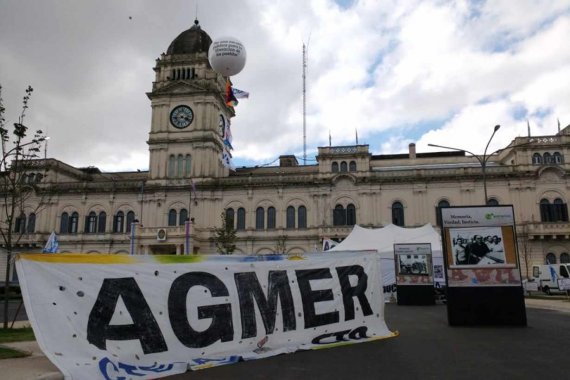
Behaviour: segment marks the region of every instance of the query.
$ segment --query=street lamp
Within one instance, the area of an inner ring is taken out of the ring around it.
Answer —
[[[493,155],[496,151],[488,155],[487,154],[487,150],[495,134],[499,129],[501,125],[495,125],[493,132],[488,141],[482,156],[476,154],[468,150],[451,147],[433,144],[428,144],[428,146],[441,148],[458,151],[462,151],[470,154],[477,159],[480,164],[482,169],[483,181],[484,192],[485,206],[488,202],[487,188],[486,175],[486,168],[488,159]]]

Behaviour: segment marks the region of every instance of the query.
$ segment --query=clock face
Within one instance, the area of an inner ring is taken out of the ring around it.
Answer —
[[[224,116],[220,114],[219,117],[219,132],[221,137],[223,138],[225,134],[225,120]]]
[[[188,127],[192,123],[194,116],[193,112],[191,108],[185,105],[181,105],[176,107],[171,111],[170,116],[170,121],[174,127],[181,129]]]

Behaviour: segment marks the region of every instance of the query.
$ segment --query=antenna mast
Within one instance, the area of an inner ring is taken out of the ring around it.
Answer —
[[[306,70],[307,66],[306,51],[307,50],[303,42],[303,60],[302,64],[303,64],[302,80],[303,114],[303,165],[306,165],[307,160],[306,153]]]

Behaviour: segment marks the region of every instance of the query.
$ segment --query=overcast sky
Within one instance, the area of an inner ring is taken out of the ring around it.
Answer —
[[[407,153],[409,143],[416,142],[418,152],[432,151],[428,143],[452,146],[482,153],[496,123],[501,125],[488,150],[500,149],[517,136],[527,136],[527,118],[533,135],[556,134],[559,120],[563,128],[570,123],[570,0],[416,1],[393,0],[343,1],[321,0],[224,1],[170,0],[65,0],[0,0],[0,82],[9,125],[17,120],[21,99],[28,84],[34,88],[26,123],[32,129],[44,129],[50,137],[47,155],[77,167],[96,166],[105,171],[148,169],[148,138],[151,110],[146,93],[151,90],[155,60],[166,49],[174,38],[191,26],[197,14],[201,27],[213,38],[231,35],[242,41],[248,53],[245,69],[232,78],[235,87],[250,92],[250,98],[241,100],[232,123],[234,161],[237,166],[269,164],[285,153],[303,158],[302,77],[302,43],[308,44],[306,148],[308,163],[313,165],[318,146],[328,146],[330,133],[333,145],[354,145],[357,130],[359,144],[368,144],[373,154]]]

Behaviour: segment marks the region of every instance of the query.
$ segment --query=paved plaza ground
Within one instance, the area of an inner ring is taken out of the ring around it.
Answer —
[[[554,300],[540,300],[526,299],[528,327],[449,327],[447,323],[447,310],[445,305],[425,306],[400,306],[393,304],[386,304],[385,318],[390,329],[399,331],[400,336],[384,340],[316,351],[301,352],[173,376],[167,379],[219,380],[262,379],[282,380],[295,379],[435,379],[568,379],[567,349],[570,338],[570,302],[562,299]],[[34,352],[33,356],[22,359],[0,360],[0,371],[3,379],[62,379],[61,375],[37,347],[36,342],[20,344],[20,348]]]

